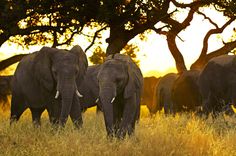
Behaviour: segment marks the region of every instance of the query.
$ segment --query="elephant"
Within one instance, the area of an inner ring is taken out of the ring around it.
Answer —
[[[171,97],[171,93],[174,82],[178,77],[178,74],[174,73],[169,73],[164,76],[160,78],[159,82],[156,84],[153,101],[153,105],[151,110],[151,114],[155,114],[157,111],[161,111],[163,108],[164,106],[164,110],[165,114],[167,114],[172,113],[173,109],[173,103]]]
[[[141,96],[143,85],[143,76],[139,68],[132,60],[129,56],[122,54],[116,53],[107,57],[105,61],[101,66],[97,76],[98,83],[99,89],[99,102],[101,103],[103,111],[106,129],[108,137],[116,137],[121,139],[125,137],[128,132],[129,136],[133,134],[135,129],[135,124],[139,117],[140,113],[140,106]]]
[[[101,105],[100,105],[98,100],[99,92],[99,88],[97,78],[98,71],[100,70],[101,65],[93,65],[88,67],[86,73],[84,77],[84,79],[79,87],[79,89],[80,93],[84,96],[79,98],[81,105],[83,111],[84,111],[88,108],[95,106],[97,106],[99,110],[102,110]]]
[[[227,110],[227,112],[225,113],[231,114],[235,114],[232,109],[231,104],[235,106],[236,106],[236,56],[232,55],[223,55],[211,59],[205,66],[199,77],[199,87],[202,97],[202,113],[206,115],[207,116],[211,113],[214,118],[218,116],[218,114]]]
[[[12,93],[11,108],[10,125],[14,121],[18,121],[21,115],[27,107],[31,110],[33,122],[37,125],[40,125],[40,117],[43,111],[47,109],[51,123],[55,124],[59,124],[60,126],[64,127],[69,114],[73,122],[76,127],[81,127],[83,123],[81,113],[81,108],[78,97],[82,96],[77,89],[82,81],[84,77],[88,65],[87,58],[84,52],[80,46],[76,45],[70,50],[59,49],[55,48],[43,47],[38,51],[24,57],[19,63],[14,74],[12,82]]]
[[[11,94],[11,85],[12,77],[14,76],[10,75],[8,76],[0,76],[0,101],[3,102],[4,105],[3,106],[7,103],[7,96]]]
[[[172,94],[171,94],[173,102],[173,109],[174,113],[180,112],[189,111],[197,112],[199,107],[201,107],[201,95],[199,89],[198,80],[200,72],[199,70],[187,70],[189,71],[185,71],[178,77],[174,83],[172,90]]]
[[[153,109],[152,106],[154,96],[153,96],[155,91],[155,87],[158,82],[160,78],[157,78],[153,76],[149,77],[144,77],[143,90],[143,92],[141,96],[141,103],[142,105],[146,105],[149,111],[150,113],[152,109]]]

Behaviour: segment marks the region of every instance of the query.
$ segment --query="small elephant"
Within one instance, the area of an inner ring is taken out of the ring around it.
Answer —
[[[154,94],[156,85],[160,79],[161,78],[157,78],[153,76],[149,77],[144,77],[143,90],[143,92],[141,96],[141,105],[146,105],[149,110],[150,114],[151,112],[153,108],[152,109]]]
[[[201,105],[201,95],[199,89],[198,80],[200,72],[201,71],[195,70],[188,70],[190,71],[185,71],[178,77],[174,83],[172,90],[172,94],[173,106],[174,113],[178,112],[187,111],[197,111],[197,107],[198,109]]]
[[[95,106],[97,106],[100,110],[102,109],[100,105],[99,104],[98,98],[99,96],[99,88],[98,84],[97,75],[100,69],[101,65],[92,65],[94,66],[89,66],[87,69],[84,79],[79,87],[79,90],[83,96],[83,97],[78,98],[80,99],[81,106],[83,111],[84,111],[88,108]]]
[[[227,108],[229,112],[229,114],[234,114],[234,113],[230,105],[232,104],[236,107],[236,56],[228,55],[223,55],[214,58],[210,60],[204,68],[199,77],[199,86],[202,97],[203,113],[208,116],[210,112],[214,116],[212,117],[216,117],[220,112],[224,112]]]
[[[130,135],[133,134],[135,127],[135,121],[139,118],[140,112],[140,102],[141,94],[143,86],[143,77],[141,72],[138,66],[133,62],[129,56],[121,54],[112,54],[114,55],[109,55],[105,61],[101,66],[97,76],[99,88],[99,102],[101,103],[104,115],[105,123],[108,136],[114,136],[120,138],[124,138],[126,134]]]
[[[7,101],[7,96],[11,94],[11,84],[12,78],[13,76],[11,75],[9,76],[0,76],[0,102],[3,102],[4,105]]]
[[[14,74],[12,85],[12,91],[11,112],[10,123],[19,120],[20,116],[24,112],[26,108],[30,108],[32,114],[33,122],[38,125],[40,124],[40,117],[43,111],[46,109],[48,110],[49,118],[52,123],[58,123],[62,126],[64,126],[66,122],[69,114],[75,126],[80,127],[82,123],[81,109],[78,96],[82,96],[77,89],[82,81],[86,71],[88,64],[86,56],[81,47],[77,45],[70,50],[69,51],[60,49],[45,47],[38,51],[24,57],[20,62]]]
[[[173,111],[173,103],[171,97],[171,93],[174,82],[178,77],[178,74],[174,73],[169,73],[162,77],[161,77],[159,81],[156,85],[155,89],[153,105],[151,110],[151,114],[155,114],[157,111],[161,111],[163,108],[164,106],[164,110],[165,114],[172,113]]]

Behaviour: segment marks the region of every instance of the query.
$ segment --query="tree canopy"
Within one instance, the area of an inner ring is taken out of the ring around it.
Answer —
[[[62,45],[71,45],[75,35],[85,35],[84,28],[89,27],[96,30],[94,34],[90,36],[92,39],[91,44],[87,49],[91,47],[96,42],[96,38],[101,34],[103,30],[109,30],[110,34],[106,41],[108,44],[106,51],[107,55],[121,52],[121,51],[131,39],[147,30],[152,29],[157,33],[166,36],[168,47],[176,62],[178,73],[187,69],[180,49],[177,48],[176,40],[179,36],[179,33],[188,27],[193,19],[195,14],[201,15],[216,27],[208,31],[203,41],[203,47],[198,59],[192,65],[192,69],[201,69],[210,58],[220,55],[228,53],[236,47],[236,40],[234,39],[225,43],[220,49],[212,52],[208,52],[208,39],[214,34],[222,33],[225,28],[230,24],[235,21],[236,13],[236,2],[233,0],[197,0],[187,3],[175,0],[115,0],[111,1],[103,0],[40,0],[36,1],[32,0],[2,0],[0,3],[0,45],[9,40],[24,46],[40,44],[51,43],[53,48]],[[229,19],[223,26],[219,26],[199,9],[204,7],[212,7],[216,10],[223,13]],[[174,15],[181,9],[188,10],[188,16],[182,21],[177,20]],[[161,27],[156,27],[156,23],[162,23]]]

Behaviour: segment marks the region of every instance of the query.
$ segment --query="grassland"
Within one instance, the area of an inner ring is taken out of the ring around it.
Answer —
[[[236,155],[236,118],[225,117],[225,120],[222,117],[213,122],[211,119],[204,121],[190,114],[183,114],[175,117],[169,116],[168,117],[160,113],[151,119],[145,107],[143,107],[139,124],[137,123],[135,135],[122,141],[116,140],[108,140],[107,138],[102,114],[96,115],[95,109],[90,109],[83,115],[84,123],[83,128],[79,131],[73,128],[72,122],[69,122],[64,130],[60,131],[53,130],[49,124],[47,114],[45,113],[42,118],[42,126],[39,128],[34,128],[31,122],[30,112],[25,112],[19,122],[11,127],[9,125],[9,112],[1,113],[0,118],[0,155],[9,156],[39,156],[54,156],[58,155],[63,156],[69,156],[76,155],[81,156],[100,155],[125,156],[134,155],[151,156],[156,155],[160,156],[167,155],[192,155],[196,156],[203,155],[211,155],[224,156]]]

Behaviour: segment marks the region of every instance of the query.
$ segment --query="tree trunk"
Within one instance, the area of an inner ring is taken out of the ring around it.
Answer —
[[[126,41],[122,38],[117,38],[115,39],[109,43],[107,48],[106,50],[106,54],[107,56],[112,54],[119,53],[120,53],[121,50],[126,46],[127,42],[128,41]]]
[[[184,59],[178,48],[176,44],[176,41],[175,40],[177,35],[173,34],[175,33],[169,32],[167,36],[167,41],[169,49],[171,53],[175,60],[176,64],[176,66],[178,73],[182,73],[182,72],[187,70],[187,68],[186,68]]]
[[[107,56],[113,54],[120,53],[120,52],[126,45],[131,38],[132,38],[131,35],[122,28],[115,26],[117,25],[113,25],[111,26],[110,27],[110,34],[109,39],[108,37],[106,41],[108,44],[108,46],[106,50],[106,54]]]
[[[4,60],[0,62],[0,71],[3,70],[9,66],[21,60],[24,56],[29,55],[27,54],[18,54],[20,55],[16,55]]]

